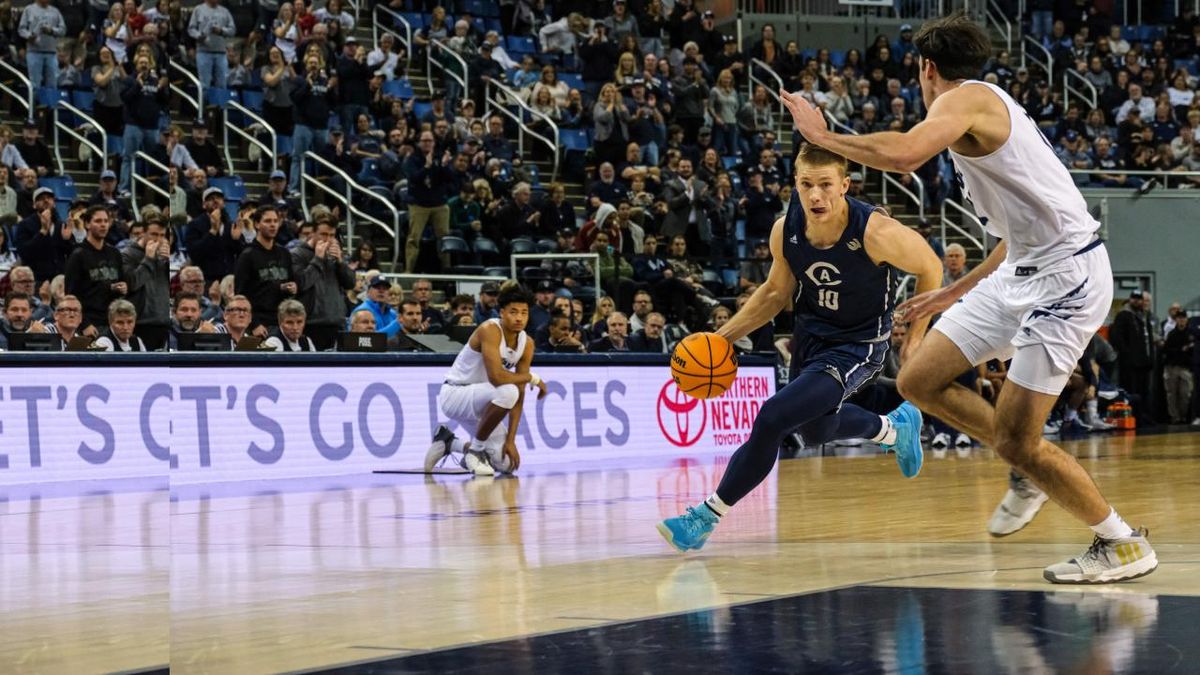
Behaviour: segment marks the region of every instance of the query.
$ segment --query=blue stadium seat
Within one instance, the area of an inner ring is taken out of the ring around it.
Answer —
[[[60,100],[68,100],[69,96],[69,91],[57,89],[56,88],[42,87],[37,90],[35,98],[37,105],[51,107],[55,107]]]
[[[263,110],[264,98],[264,94],[260,91],[248,90],[244,90],[241,95],[241,101],[244,106],[255,112],[260,112]]]
[[[536,46],[532,37],[510,35],[506,37],[506,49],[511,54],[532,54],[536,52]]]
[[[464,0],[460,4],[460,9],[477,17],[500,17],[499,8],[497,4],[488,0]]]
[[[731,170],[738,164],[738,160],[736,156],[723,156],[722,160],[724,167],[727,171]]]
[[[226,214],[231,221],[235,221],[237,217],[240,206],[240,201],[231,201],[227,199],[224,206]]]
[[[241,201],[246,197],[247,193],[245,185],[242,179],[237,176],[228,176],[226,177],[214,177],[209,180],[210,185],[221,189],[227,202],[232,201]]]
[[[75,90],[71,94],[71,104],[85,112],[91,112],[94,110],[95,94],[90,91]]]
[[[477,32],[481,36],[487,32],[486,24],[484,19],[477,16],[473,16],[472,20],[472,24]]]
[[[293,146],[293,138],[290,136],[285,136],[281,135],[277,137],[277,153],[281,156],[289,156],[292,154]]]
[[[413,98],[414,94],[413,88],[411,82],[405,79],[396,79],[384,82],[382,89],[383,95],[406,100]]]
[[[428,25],[428,22],[423,14],[416,12],[401,12],[400,14],[409,24],[414,32]],[[398,28],[402,27],[397,20],[396,25]]]
[[[444,254],[469,253],[470,249],[467,243],[463,238],[454,236],[442,236],[438,242],[438,252]]]
[[[66,222],[69,215],[70,201],[58,200],[56,198],[55,205],[55,211],[58,217],[61,222]]]
[[[39,179],[39,186],[51,189],[55,193],[55,198],[69,202],[77,197],[77,189],[74,181],[71,176],[61,176],[57,177],[44,177]]]
[[[423,119],[426,114],[432,110],[432,103],[423,101],[415,101],[413,104],[413,111],[414,115],[419,122]]]
[[[502,33],[502,25],[499,18],[491,17],[485,17],[484,20],[486,31],[495,31],[498,33]]]
[[[559,140],[561,147],[565,150],[570,150],[585,151],[589,148],[590,144],[586,130],[580,129],[559,129]]]
[[[552,239],[539,239],[536,243],[538,253],[554,253],[558,252],[558,245],[556,240]]]
[[[507,267],[493,266],[495,267],[485,267],[482,275],[500,278],[508,278],[511,269]]]
[[[486,237],[480,236],[475,238],[472,244],[474,252],[478,254],[489,254],[500,255],[500,249],[494,241]]]
[[[205,89],[204,95],[205,97],[205,105],[214,105],[222,108],[233,96],[231,91],[227,89],[222,89],[209,87]]]
[[[576,73],[557,73],[557,78],[564,83],[570,88],[579,90],[582,92],[584,88],[584,84],[581,75]]]
[[[1121,29],[1121,37],[1127,41],[1136,41],[1138,38],[1138,26],[1123,26]]]
[[[93,87],[93,80],[91,70],[90,68],[83,68],[79,74],[80,76],[78,87],[79,90],[91,91]]]
[[[842,51],[835,51],[830,51],[830,61],[833,66],[840,69],[845,65],[846,57],[846,52]]]

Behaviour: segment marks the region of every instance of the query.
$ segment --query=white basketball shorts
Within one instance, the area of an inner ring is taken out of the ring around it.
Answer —
[[[467,432],[473,445],[478,445],[475,436],[479,421],[487,407],[496,396],[496,387],[487,382],[462,385],[442,384],[437,399],[439,408],[446,417],[460,424]],[[498,460],[502,458],[502,448],[507,435],[507,418],[504,418],[496,427],[486,440],[483,448],[474,448],[486,450],[491,458]]]
[[[1007,378],[1023,388],[1052,395],[1061,393],[1078,360],[1110,311],[1113,295],[1112,273],[1107,252],[1103,245],[1095,245],[1061,261],[1038,268],[1005,262],[941,316],[934,328],[952,340],[973,366],[994,359],[1012,359]]]

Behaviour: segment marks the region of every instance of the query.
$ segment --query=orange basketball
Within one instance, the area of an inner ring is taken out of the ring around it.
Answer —
[[[713,333],[695,333],[686,337],[677,344],[671,356],[672,377],[681,392],[698,399],[708,399],[721,396],[732,384],[737,375],[737,359],[731,344],[723,337]]]

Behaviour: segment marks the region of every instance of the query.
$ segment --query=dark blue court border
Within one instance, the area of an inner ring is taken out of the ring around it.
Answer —
[[[1058,587],[1045,591],[971,590],[858,586],[686,613],[420,653],[308,671],[348,674],[411,673],[860,673],[898,672],[907,674],[1019,672],[1039,664],[1051,672],[1072,672],[1194,673],[1200,661],[1200,597],[1147,596],[1128,586],[1081,590],[1076,587]]]

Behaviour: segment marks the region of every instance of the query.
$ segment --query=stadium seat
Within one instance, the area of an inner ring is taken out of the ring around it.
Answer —
[[[580,129],[559,129],[559,142],[562,149],[567,150],[586,151],[590,145],[586,130]]]
[[[415,12],[402,12],[398,14],[404,18],[415,32],[427,26],[428,22],[423,14]],[[404,27],[396,20],[396,27],[400,28]]]
[[[227,177],[214,177],[209,180],[210,185],[221,189],[227,202],[232,201],[241,201],[246,197],[247,193],[245,185],[242,179],[236,176],[229,176]]]
[[[422,120],[427,113],[432,110],[432,103],[424,101],[414,101],[413,106],[413,113],[418,121]]]
[[[536,243],[532,239],[522,238],[517,238],[510,241],[510,251],[514,254],[525,254],[538,252]]]
[[[558,73],[556,77],[570,88],[579,90],[582,92],[584,89],[584,84],[580,74],[567,72],[565,73]]]
[[[228,89],[222,89],[210,87],[205,89],[204,95],[205,99],[205,106],[209,105],[222,107],[233,97],[232,92]]]
[[[538,253],[554,253],[558,252],[558,246],[557,241],[550,239],[539,239],[536,243]]]
[[[382,89],[383,95],[406,100],[414,97],[414,93],[412,85],[410,81],[402,79],[397,79],[384,82]]]
[[[241,103],[247,108],[255,112],[259,112],[263,111],[264,95],[261,91],[248,90],[244,90],[241,95]]]
[[[508,278],[510,271],[509,267],[494,266],[492,267],[485,267],[483,271],[483,276],[488,276],[502,278]]]
[[[442,236],[438,242],[438,252],[441,254],[462,254],[469,253],[470,249],[466,241],[460,237],[450,236]]]
[[[231,222],[236,220],[240,206],[240,201],[231,201],[227,199],[224,206],[225,211]]]
[[[52,107],[56,107],[58,102],[69,98],[69,91],[54,88],[43,87],[37,89],[36,96],[36,104],[40,106]]]
[[[474,239],[472,246],[475,253],[480,254],[491,254],[500,255],[500,250],[496,243],[487,237],[479,236]]]
[[[485,271],[484,267],[480,265],[466,264],[462,265],[456,265],[451,268],[450,272],[457,275],[468,276],[483,276]]]
[[[506,37],[506,49],[511,55],[520,54],[533,54],[537,51],[535,43],[532,37],[510,35]]]
[[[502,25],[500,19],[495,17],[485,17],[484,20],[486,31],[494,31],[498,33],[502,33]]]
[[[65,176],[45,177],[39,179],[39,186],[51,189],[54,193],[56,200],[63,200],[69,202],[78,196],[75,182],[71,176],[63,175]]]
[[[90,91],[74,90],[71,94],[71,104],[76,107],[85,112],[93,112],[95,103],[95,94]]]

